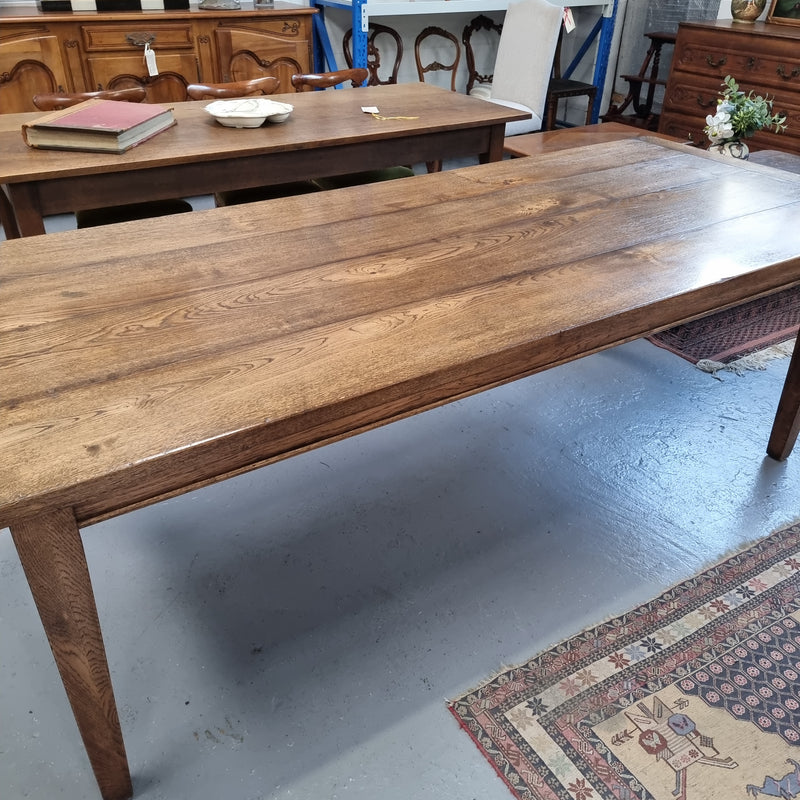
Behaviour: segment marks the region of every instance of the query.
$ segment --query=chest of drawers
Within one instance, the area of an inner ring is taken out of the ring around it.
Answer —
[[[659,132],[691,140],[703,145],[707,143],[702,131],[706,115],[714,113],[722,82],[727,75],[733,76],[743,90],[773,98],[773,111],[787,115],[788,127],[783,134],[761,131],[747,141],[751,149],[776,149],[800,154],[800,27],[768,23],[740,24],[727,19],[707,22],[682,23],[679,28],[659,125]]]

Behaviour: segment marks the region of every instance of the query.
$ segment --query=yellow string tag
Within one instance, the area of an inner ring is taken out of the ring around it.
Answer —
[[[373,117],[378,120],[411,120],[418,119],[418,116],[387,116],[381,115],[377,113],[372,113]]]

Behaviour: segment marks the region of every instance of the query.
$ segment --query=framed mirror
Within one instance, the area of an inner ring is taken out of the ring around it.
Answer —
[[[769,10],[766,19],[767,22],[793,25],[800,25],[800,0],[771,0]]]

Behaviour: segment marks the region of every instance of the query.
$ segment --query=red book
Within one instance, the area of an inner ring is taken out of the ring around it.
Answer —
[[[90,99],[69,108],[52,112],[22,126],[22,134],[26,144],[34,148],[91,151],[121,153],[177,123],[171,109],[160,105],[99,99]]]

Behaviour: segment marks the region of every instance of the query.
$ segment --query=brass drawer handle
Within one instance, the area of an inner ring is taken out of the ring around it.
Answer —
[[[791,73],[787,74],[785,66],[783,64],[779,64],[776,69],[778,76],[785,80],[796,78],[800,73],[800,67],[796,67],[791,70]]]
[[[704,101],[702,95],[698,95],[696,99],[699,107],[705,109],[717,106],[717,102],[716,98],[712,98],[712,99],[708,101]]]
[[[152,46],[156,39],[156,35],[151,33],[146,33],[131,33],[126,35],[125,38],[127,42],[136,47],[143,47],[148,44]]]
[[[716,62],[710,54],[706,56],[706,62],[709,66],[714,68],[722,66],[726,64],[727,59],[726,55],[722,57]]]

